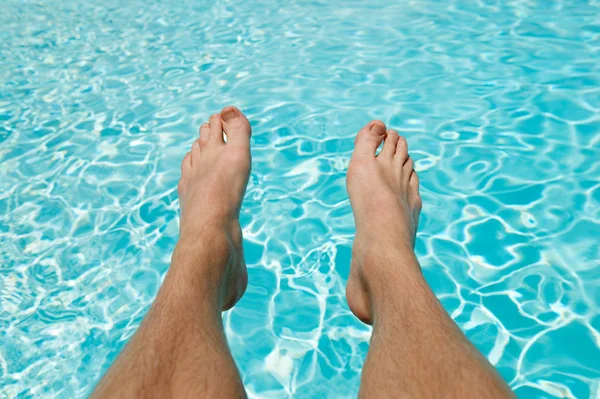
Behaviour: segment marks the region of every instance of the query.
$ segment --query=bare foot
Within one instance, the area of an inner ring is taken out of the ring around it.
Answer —
[[[247,271],[243,256],[242,241],[242,234],[239,222],[239,212],[245,192],[251,167],[250,144],[251,127],[246,117],[236,107],[225,107],[220,114],[211,115],[208,123],[204,123],[200,129],[200,137],[196,140],[183,160],[181,167],[182,173],[178,188],[181,210],[180,238],[173,256],[177,261],[172,264],[187,269],[179,274],[184,281],[200,275],[206,288],[217,287],[218,305],[223,311],[230,308],[242,297],[247,285]],[[223,132],[227,135],[227,142],[224,141]],[[201,267],[208,270],[194,270]]]
[[[370,285],[374,279],[384,279],[389,269],[403,267],[403,265],[393,264],[391,259],[380,259],[392,248],[414,257],[413,251],[421,206],[421,199],[419,195],[419,180],[413,168],[413,160],[409,157],[406,139],[393,130],[386,130],[385,124],[380,121],[372,121],[360,130],[355,140],[355,149],[347,172],[347,187],[355,218],[357,232],[354,243],[351,270],[346,290],[347,299],[350,309],[359,319],[368,324],[372,324],[374,314],[370,297]],[[375,156],[376,151],[383,140],[385,144],[380,154]],[[408,267],[414,267],[417,262],[407,262]]]

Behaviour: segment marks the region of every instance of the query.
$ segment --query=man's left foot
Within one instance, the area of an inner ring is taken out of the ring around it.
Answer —
[[[239,213],[247,184],[251,167],[250,144],[251,128],[247,119],[239,109],[230,106],[223,109],[220,114],[212,115],[208,123],[204,123],[200,129],[200,137],[196,140],[183,160],[181,167],[182,173],[178,188],[181,210],[180,238],[174,253],[172,271],[182,277],[178,280],[194,280],[197,275],[199,289],[214,290],[217,298],[216,304],[222,311],[231,308],[241,297],[245,291],[248,279],[242,246],[242,233],[239,222]],[[226,136],[225,142],[223,132]]]

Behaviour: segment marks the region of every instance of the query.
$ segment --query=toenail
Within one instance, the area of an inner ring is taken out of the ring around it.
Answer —
[[[222,119],[226,122],[228,122],[232,120],[232,119],[236,117],[235,111],[232,109],[230,109],[221,114]]]
[[[386,133],[385,127],[379,124],[374,124],[371,128],[371,132],[372,132],[378,135],[382,135]]]

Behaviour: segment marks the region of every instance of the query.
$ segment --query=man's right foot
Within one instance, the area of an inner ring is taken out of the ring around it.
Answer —
[[[360,130],[355,141],[355,149],[347,172],[347,187],[355,219],[357,231],[353,248],[351,270],[346,289],[347,300],[351,310],[359,319],[368,324],[372,324],[374,316],[373,305],[371,298],[372,284],[385,280],[400,268],[419,269],[413,251],[422,202],[419,193],[419,180],[413,168],[413,160],[409,157],[406,139],[393,130],[386,130],[385,124],[380,121],[372,121]],[[393,263],[390,252],[399,254],[409,260],[404,264]],[[376,157],[376,149],[384,142],[383,150]]]
[[[218,289],[216,301],[218,307],[223,310],[231,308],[242,296],[247,286],[247,272],[242,250],[242,233],[239,221],[239,213],[249,177],[251,163],[250,144],[251,128],[248,120],[240,110],[231,106],[223,109],[220,114],[214,114],[200,129],[200,135],[183,160],[181,177],[178,187],[181,209],[180,238],[174,253],[172,266],[173,272],[180,276],[179,281],[189,281],[198,280],[197,289]],[[225,143],[223,132],[228,139]]]

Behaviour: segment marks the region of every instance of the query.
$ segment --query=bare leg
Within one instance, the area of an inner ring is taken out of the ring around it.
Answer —
[[[246,396],[240,377],[227,345],[221,318],[221,311],[231,308],[244,293],[247,283],[247,273],[242,250],[242,234],[238,220],[239,212],[250,172],[250,126],[245,116],[237,108],[227,107],[219,114],[211,116],[210,121],[201,127],[200,136],[184,159],[182,165],[182,175],[178,188],[181,206],[180,238],[172,257],[172,264],[155,301],[139,329],[94,391],[91,398],[242,398]],[[223,130],[227,135],[227,144],[223,139]]]
[[[379,121],[372,121],[359,132],[355,142],[355,150],[348,170],[347,187],[354,212],[357,229],[350,276],[347,286],[347,299],[352,312],[363,322],[374,325],[370,349],[364,365],[360,398],[396,398],[403,397],[426,398],[508,398],[513,396],[509,388],[485,358],[474,348],[447,314],[425,281],[413,250],[421,206],[418,177],[413,169],[413,160],[408,156],[406,140]],[[383,151],[375,158],[375,151],[385,138]]]

